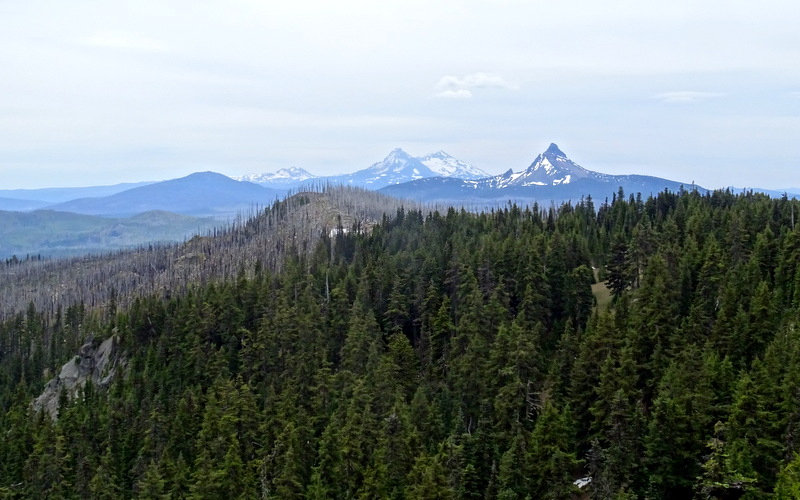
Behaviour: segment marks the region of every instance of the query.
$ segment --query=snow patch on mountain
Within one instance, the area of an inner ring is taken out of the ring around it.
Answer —
[[[235,180],[251,182],[256,184],[268,186],[283,185],[293,185],[307,180],[317,178],[314,175],[299,167],[291,167],[280,169],[274,173],[251,173],[238,177],[234,177]]]
[[[386,186],[422,179],[440,177],[475,180],[490,177],[487,173],[442,151],[422,157],[413,157],[400,148],[395,148],[383,159],[367,168],[348,174],[323,177],[317,177],[301,168],[293,167],[279,170],[275,173],[249,174],[234,178],[238,180],[275,188],[289,188],[301,185],[306,181],[315,179],[333,184],[344,184],[373,189],[379,189]]]
[[[488,177],[488,174],[473,166],[457,159],[442,151],[422,157],[414,157],[399,148],[391,151],[383,160],[355,173],[327,178],[329,182],[355,185],[373,189],[379,189],[386,186],[408,182],[416,180],[440,177],[464,179],[479,179]]]
[[[408,182],[414,180],[432,177],[436,177],[435,173],[418,159],[413,157],[401,149],[396,147],[383,160],[375,163],[369,167],[351,174],[329,177],[325,180],[332,183],[338,183],[364,187],[370,189],[379,189],[386,186]]]
[[[590,178],[600,180],[604,178],[604,174],[590,171],[578,165],[571,160],[560,150],[556,144],[551,144],[545,152],[539,155],[529,167],[521,172],[515,173],[510,170],[504,174],[487,179],[484,184],[487,187],[499,188],[537,186],[553,186],[569,184],[577,179]]]
[[[472,165],[455,158],[443,151],[438,152],[427,155],[418,159],[439,176],[444,177],[450,177],[468,180],[486,178],[491,175]]]

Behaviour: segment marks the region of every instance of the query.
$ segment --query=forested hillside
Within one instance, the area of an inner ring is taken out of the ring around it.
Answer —
[[[127,306],[134,297],[153,294],[166,295],[184,292],[188,286],[234,277],[241,271],[251,276],[257,264],[271,270],[279,269],[286,254],[312,252],[321,236],[338,230],[349,231],[355,227],[366,229],[382,219],[386,211],[393,213],[398,208],[409,203],[357,188],[321,186],[314,191],[299,193],[248,217],[240,216],[229,224],[179,244],[149,244],[130,250],[121,250],[59,260],[10,258],[0,262],[0,318],[26,309],[32,302],[37,309],[53,313],[60,307],[83,304],[90,309],[107,306],[112,301],[121,306]]]
[[[444,213],[400,209],[369,230],[321,232],[313,248],[284,248],[279,266],[245,259],[217,279],[195,279],[166,293],[151,288],[127,292],[125,304],[107,299],[99,310],[77,301],[62,308],[28,306],[0,324],[0,496],[11,498],[571,498],[576,478],[591,478],[581,492],[593,498],[796,498],[800,485],[797,433],[800,427],[800,230],[794,226],[800,203],[754,194],[678,192],[644,199],[622,194],[596,208],[591,200],[549,209],[509,207],[480,215],[452,209]],[[56,419],[33,410],[30,402],[88,338],[94,346],[111,336],[121,361],[107,388],[88,384],[74,395],[63,394]],[[600,309],[591,291],[596,274],[608,283],[615,299]]]

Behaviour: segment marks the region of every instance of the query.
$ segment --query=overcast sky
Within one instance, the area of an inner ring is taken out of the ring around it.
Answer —
[[[800,3],[795,0],[672,0],[667,2],[563,0],[421,1],[166,1],[0,0],[0,189],[95,185],[174,178],[208,169],[231,176],[297,166],[321,176],[366,168],[399,146],[415,157],[440,150],[492,173],[523,169],[553,141],[579,165],[602,172],[650,174],[712,188],[730,185],[771,188],[800,187]]]

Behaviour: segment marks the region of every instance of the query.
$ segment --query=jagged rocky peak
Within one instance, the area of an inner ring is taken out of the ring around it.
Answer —
[[[564,158],[566,159],[567,158],[565,154],[561,151],[555,143],[551,143],[550,145],[544,153],[544,156],[552,156]]]
[[[415,159],[401,148],[395,148],[387,155],[383,161],[383,163],[395,163],[406,162],[410,160]]]
[[[555,143],[551,143],[545,152],[539,155],[529,167],[526,172],[537,173],[552,178],[564,179],[560,182],[569,182],[570,179],[585,177],[589,175],[589,171],[578,165],[568,158],[564,152],[560,150]]]
[[[399,172],[403,169],[410,168],[425,168],[418,160],[410,155],[400,148],[395,148],[381,161],[374,164],[369,169],[382,172],[388,170]]]
[[[549,147],[542,153],[538,155],[531,165],[523,171],[518,173],[506,173],[496,177],[494,181],[495,185],[500,188],[514,186],[520,187],[529,186],[552,186],[570,183],[581,178],[596,176],[596,174],[587,170],[571,161],[566,155],[555,143],[551,143]]]

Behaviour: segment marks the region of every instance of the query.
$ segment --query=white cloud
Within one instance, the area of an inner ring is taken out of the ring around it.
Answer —
[[[690,91],[671,91],[656,95],[654,98],[665,103],[685,103],[700,102],[721,96],[721,93]]]
[[[437,96],[447,98],[471,98],[473,95],[470,89],[497,88],[511,90],[515,90],[519,88],[517,84],[510,82],[499,76],[490,73],[480,72],[467,75],[462,78],[449,75],[443,76],[435,86],[438,91]]]

